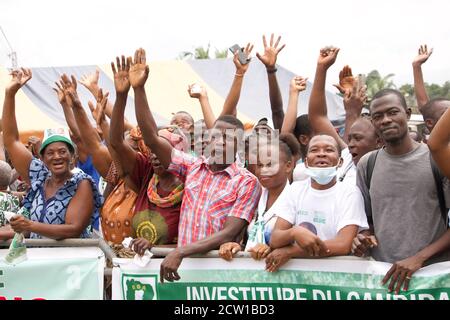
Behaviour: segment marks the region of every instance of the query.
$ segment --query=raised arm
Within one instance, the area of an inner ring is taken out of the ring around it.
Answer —
[[[432,131],[429,139],[427,144],[432,154],[433,158],[440,169],[445,176],[450,179],[450,117],[450,107],[447,110],[439,120]]]
[[[209,101],[206,89],[202,86],[198,86],[200,87],[200,92],[193,92],[192,88],[195,88],[196,84],[193,84],[188,87],[188,92],[191,98],[195,98],[199,100],[202,110],[203,115],[207,129],[211,129],[214,125],[214,123],[216,119],[214,115],[211,107]]]
[[[63,109],[64,115],[68,126],[71,132],[71,138],[74,143],[78,145],[83,143],[79,129],[73,113],[73,102],[68,94],[68,91],[72,91],[76,92],[77,88],[77,83],[73,75],[71,79],[75,82],[71,82],[69,78],[66,74],[62,74],[60,81],[61,83],[55,82],[57,88],[52,89],[57,93],[58,99]]]
[[[290,81],[289,96],[288,107],[282,123],[281,133],[293,133],[295,128],[298,111],[298,97],[300,92],[305,90],[307,83],[307,79],[300,76],[296,76]]]
[[[97,99],[100,88],[98,84],[99,76],[100,71],[97,68],[96,71],[92,73],[87,75],[83,75],[80,79],[79,82],[91,92],[95,99]],[[113,104],[108,101],[105,108],[105,114],[111,119],[113,108]],[[133,125],[124,117],[124,130],[127,131],[132,129]]]
[[[271,34],[269,46],[267,46],[267,42],[264,34],[263,37],[264,53],[265,54],[261,55],[257,52],[256,55],[261,62],[265,65],[268,77],[269,91],[270,105],[271,103],[272,118],[274,125],[274,129],[281,130],[283,122],[284,117],[283,104],[281,92],[278,83],[276,75],[277,69],[276,64],[278,53],[286,46],[284,44],[278,48],[281,39],[280,35],[274,44],[274,34]]]
[[[108,147],[110,144],[110,125],[106,118],[105,112],[106,104],[109,104],[109,99],[104,105],[103,100],[105,98],[104,96],[101,100],[99,95],[96,106],[90,101],[88,103],[89,108],[91,112],[93,118],[95,119],[97,127],[96,129],[99,134],[101,133],[106,144]]]
[[[3,139],[3,134],[4,133],[0,132],[0,161],[6,161],[5,150]],[[1,119],[0,122],[1,124]]]
[[[345,143],[337,133],[327,115],[327,108],[325,91],[326,75],[327,71],[335,62],[340,49],[332,47],[328,47],[321,49],[317,65],[316,72],[309,103],[309,112],[308,110],[309,120],[314,134],[324,133],[334,137],[338,141],[342,148],[347,147]]]
[[[162,165],[167,169],[171,162],[172,147],[170,143],[165,139],[158,136],[156,122],[153,117],[149,107],[145,90],[145,83],[148,77],[149,72],[149,68],[146,62],[146,55],[144,49],[140,48],[135,53],[134,62],[129,58],[131,66],[129,72],[129,78],[135,94],[135,107],[136,117],[144,139],[144,141],[147,145],[157,157]]]
[[[114,77],[114,81],[116,93],[116,100],[114,106],[111,120],[110,141],[110,145],[117,156],[117,162],[119,163],[122,170],[119,174],[123,177],[130,176],[133,172],[137,154],[128,143],[124,140],[124,115],[128,92],[130,88],[130,84],[128,72],[130,68],[131,57],[125,61],[125,57],[122,56],[120,61],[119,57],[116,58],[117,69],[113,62],[111,64]]]
[[[414,85],[414,89],[419,111],[421,111],[421,109],[429,100],[426,90],[423,77],[422,68],[422,64],[426,62],[433,52],[433,48],[428,51],[427,45],[421,45],[418,51],[418,56],[414,59],[412,64],[413,68]]]
[[[16,70],[11,73],[11,80],[5,89],[5,96],[2,116],[3,138],[5,147],[14,166],[24,180],[29,184],[29,167],[33,157],[30,151],[20,142],[15,112],[15,96],[18,90],[28,81],[32,78],[32,73],[30,69],[22,69],[20,70]]]
[[[73,86],[68,85],[67,81],[71,81],[68,79],[65,80],[66,88],[70,88],[65,91],[65,95],[69,97],[72,102],[73,113],[79,129],[81,139],[87,151],[92,157],[92,161],[95,168],[104,179],[107,175],[112,161],[108,148],[102,144],[100,137],[95,129],[91,124],[75,90],[73,90]],[[108,92],[104,97],[101,88],[98,92],[97,103],[105,105],[107,102]],[[77,82],[74,77],[72,76],[72,84]]]
[[[238,52],[235,52],[233,61],[236,67],[236,71],[234,79],[232,85],[224,103],[223,109],[221,115],[230,115],[237,116],[237,105],[239,101],[244,76],[247,71],[249,67],[250,61],[246,64],[242,65],[239,60],[238,56]],[[249,42],[244,50],[244,52],[248,57],[253,49],[253,44],[252,46]]]

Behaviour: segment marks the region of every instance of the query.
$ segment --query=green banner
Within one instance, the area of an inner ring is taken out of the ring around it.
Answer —
[[[67,300],[90,299],[103,299],[103,278],[105,261],[103,252],[98,248],[35,248],[27,249],[27,260],[16,265],[9,265],[2,261],[8,250],[0,250],[0,300],[13,300],[50,299]]]
[[[265,262],[258,262],[248,258],[235,259],[231,262],[213,258],[198,258],[194,259],[185,259],[179,269],[180,281],[160,283],[159,268],[162,259],[153,259],[146,268],[139,268],[130,261],[121,260],[113,270],[113,299],[141,300],[449,300],[450,292],[450,262],[436,264],[423,268],[414,274],[408,291],[402,291],[397,295],[388,292],[387,286],[381,286],[381,281],[391,265],[386,263],[354,259],[323,259],[317,260],[295,259],[290,261],[279,272],[271,273],[264,270]]]

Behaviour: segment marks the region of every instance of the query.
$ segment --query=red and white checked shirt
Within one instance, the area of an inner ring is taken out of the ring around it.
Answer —
[[[183,246],[205,238],[221,230],[228,216],[244,219],[250,223],[253,218],[261,192],[261,187],[256,177],[245,169],[238,167],[235,162],[222,171],[216,172],[210,171],[206,157],[197,158],[173,148],[171,162],[168,170],[184,181],[184,193],[182,205],[180,211],[180,218],[178,236],[178,246]]]

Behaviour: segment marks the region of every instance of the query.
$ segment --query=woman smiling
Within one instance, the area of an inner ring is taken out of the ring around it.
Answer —
[[[23,179],[32,186],[24,201],[24,205],[30,212],[31,218],[27,219],[22,216],[15,216],[10,222],[11,228],[16,232],[24,233],[32,238],[40,238],[44,237],[54,239],[76,238],[78,237],[85,238],[90,236],[90,229],[92,222],[93,213],[101,207],[102,199],[91,177],[82,172],[72,173],[75,149],[65,129],[46,130],[44,140],[39,151],[42,161],[33,157],[30,151],[20,142],[15,113],[15,94],[32,77],[30,69],[23,69],[12,72],[12,79],[6,87],[2,121],[5,146],[15,167]]]

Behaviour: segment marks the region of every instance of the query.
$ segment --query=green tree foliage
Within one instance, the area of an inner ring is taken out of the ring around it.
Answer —
[[[374,95],[379,91],[383,89],[390,88],[397,88],[392,80],[393,75],[392,73],[385,76],[381,76],[379,72],[376,70],[369,72],[366,76],[367,94],[370,101]]]
[[[416,99],[413,84],[404,84],[398,88],[391,78],[395,75],[393,74],[389,74],[383,77],[376,69],[366,75],[366,80],[368,100],[370,101],[373,96],[377,92],[382,89],[389,88],[398,89],[405,97],[407,103],[410,108],[412,108],[413,113],[419,113]],[[430,99],[437,98],[445,98],[450,99],[450,81],[446,81],[443,85],[433,83],[431,84],[425,83],[426,90]]]
[[[200,46],[195,48],[193,52],[191,51],[185,51],[181,52],[178,56],[178,60],[195,59],[211,59],[210,54],[210,45],[209,43],[206,47]],[[228,52],[227,48],[222,50],[216,49],[215,52],[215,57],[216,59],[220,59],[227,58]]]

